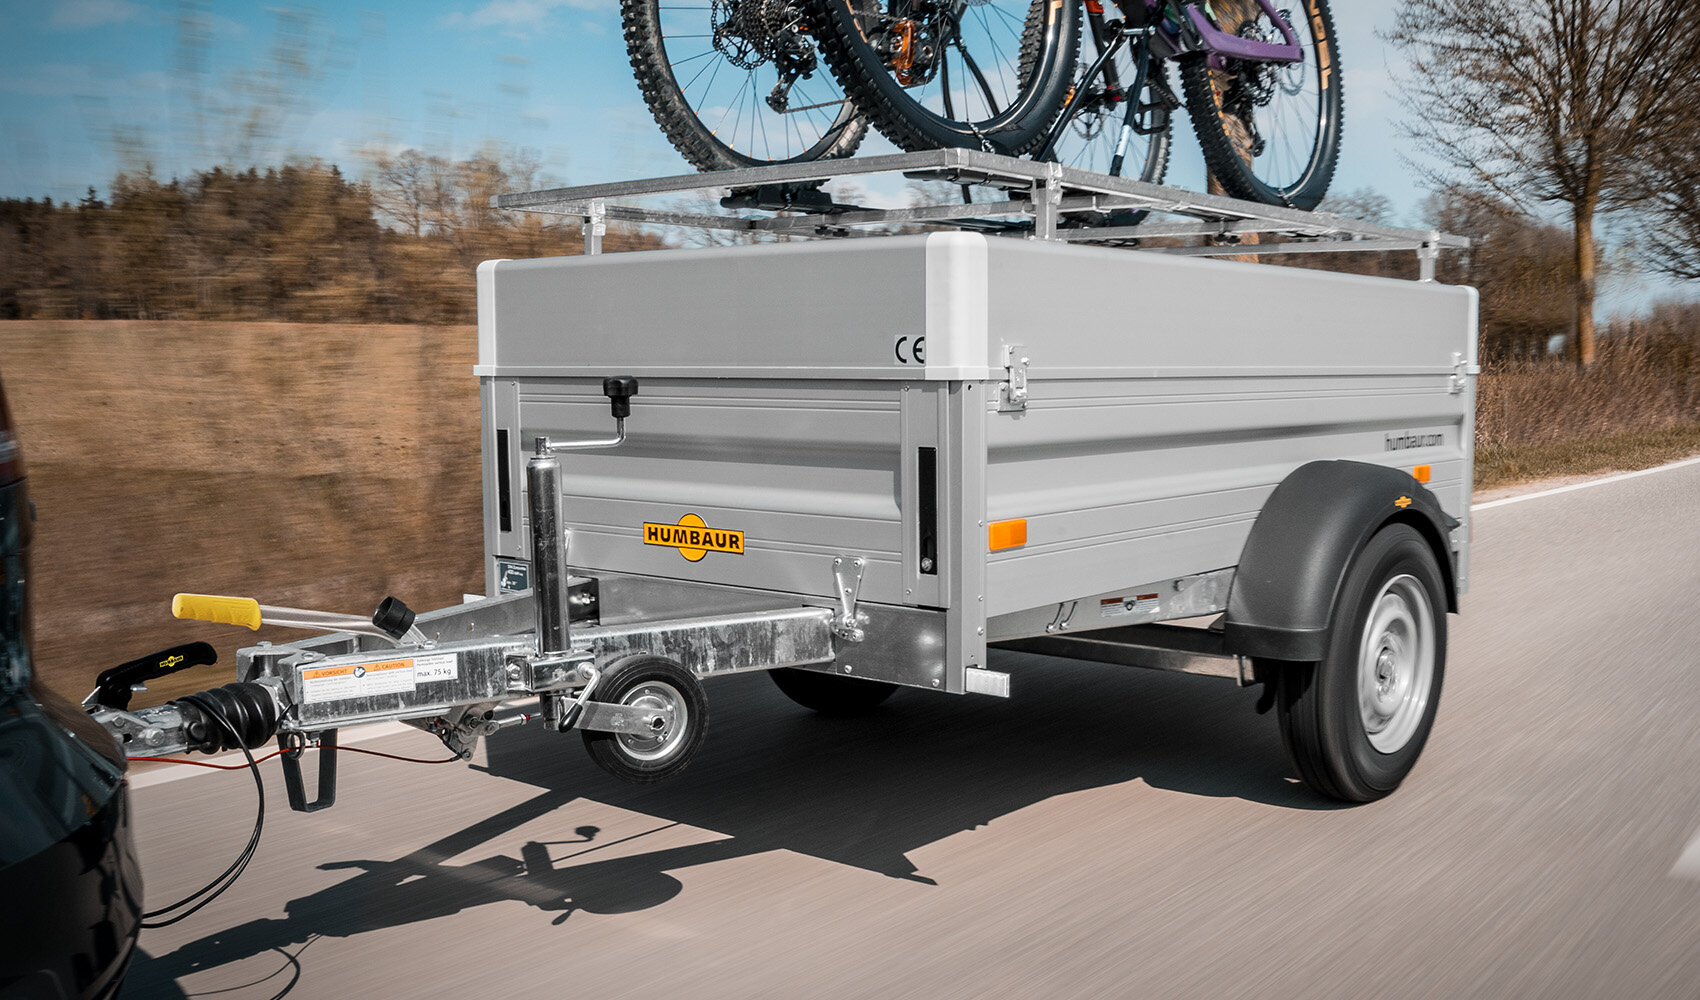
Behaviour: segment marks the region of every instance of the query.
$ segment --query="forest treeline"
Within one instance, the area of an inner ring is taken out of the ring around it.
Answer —
[[[458,161],[410,151],[371,163],[366,180],[351,180],[334,165],[312,162],[239,172],[220,167],[164,182],[146,170],[116,177],[105,201],[92,189],[82,201],[0,200],[0,319],[207,319],[336,322],[472,322],[475,317],[475,268],[481,260],[576,254],[583,244],[576,220],[490,209],[491,195],[536,186],[534,169],[495,152]],[[1424,225],[1473,238],[1471,250],[1441,255],[1439,280],[1479,289],[1484,358],[1538,358],[1574,325],[1576,268],[1565,231],[1473,191],[1435,193],[1423,208]],[[1307,254],[1263,257],[1264,262],[1406,278],[1418,276],[1413,252]],[[1671,306],[1615,326],[1615,332],[1683,344],[1686,365],[1700,308]],[[1323,208],[1372,223],[1397,224],[1388,198],[1367,189],[1332,198]],[[611,229],[603,245],[610,251],[668,246],[658,234]]]
[[[184,179],[160,180],[149,171],[122,174],[112,182],[109,199],[101,200],[92,187],[80,202],[0,199],[0,319],[209,319],[373,322],[471,322],[475,317],[475,267],[488,258],[562,255],[582,252],[577,222],[490,209],[489,196],[527,186],[528,172],[491,154],[456,162],[411,151],[376,163],[371,180],[353,181],[333,165],[314,162],[238,172],[217,166]],[[608,251],[664,246],[652,235],[611,230],[603,245]]]

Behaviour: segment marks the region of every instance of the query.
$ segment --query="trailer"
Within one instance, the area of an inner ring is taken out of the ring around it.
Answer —
[[[154,751],[282,742],[333,751],[338,727],[403,718],[467,757],[478,740],[521,722],[582,731],[593,759],[627,780],[656,781],[684,769],[703,738],[713,677],[763,670],[798,704],[833,715],[867,712],[904,687],[942,695],[1020,697],[1002,658],[1011,650],[1215,676],[1262,688],[1301,779],[1324,796],[1362,802],[1389,794],[1414,766],[1432,726],[1444,676],[1448,616],[1468,587],[1477,301],[1472,289],[1200,257],[1310,247],[1417,250],[1425,262],[1458,239],[1204,196],[963,150],[889,157],[906,174],[1002,186],[1003,202],[882,210],[833,205],[807,183],[845,166],[803,165],[689,178],[728,190],[727,207],[777,212],[761,219],[620,207],[609,199],[682,190],[684,179],[507,197],[514,206],[581,215],[593,251],[609,218],[838,237],[860,226],[951,222],[951,228],[905,234],[484,263],[477,272],[486,599],[417,616],[391,600],[369,621],[183,594],[176,612],[187,617],[341,630],[301,642],[242,650],[236,684],[157,710],[96,709],[119,740]],[[321,752],[319,798],[309,802],[295,756],[284,758],[292,806],[319,809],[334,800],[335,752]],[[1132,211],[1190,214],[1189,224],[1072,227],[1069,219]],[[1223,240],[1251,233],[1283,235],[1254,249]],[[1157,242],[1142,252],[1091,244]]]

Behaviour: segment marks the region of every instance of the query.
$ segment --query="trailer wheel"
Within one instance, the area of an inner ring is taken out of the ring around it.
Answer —
[[[792,668],[780,668],[769,671],[769,675],[780,691],[797,704],[823,715],[838,717],[849,717],[867,714],[881,704],[897,690],[897,684]]]
[[[1322,795],[1351,802],[1371,802],[1392,792],[1415,765],[1433,724],[1443,679],[1446,645],[1445,588],[1431,548],[1413,527],[1395,523],[1380,530],[1353,560],[1338,597],[1325,658],[1317,663],[1267,664],[1276,673],[1278,713],[1283,740],[1302,781]]]
[[[606,670],[592,696],[599,702],[668,709],[675,716],[671,725],[652,735],[583,730],[583,739],[593,761],[610,774],[633,783],[653,783],[672,776],[687,767],[704,738],[708,716],[707,703],[700,681],[681,665],[663,657],[638,654],[619,661]]]

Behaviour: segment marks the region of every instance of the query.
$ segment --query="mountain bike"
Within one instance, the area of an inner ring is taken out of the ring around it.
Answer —
[[[1342,91],[1332,20],[1326,0],[1293,0],[1287,9],[1278,9],[1268,0],[1224,0],[1195,4],[1128,1],[1130,12],[1119,18],[1109,17],[1102,2],[1086,0],[1081,60],[1090,60],[1057,120],[1033,157],[1158,183],[1165,172],[1171,139],[1170,114],[1184,106],[1190,116],[1209,171],[1229,195],[1287,207],[1315,208],[1327,191],[1337,162],[1343,116]],[[1165,69],[1170,61],[1178,65],[1184,100],[1171,89]]]
[[[861,114],[900,148],[973,147],[1009,155],[1027,155],[1154,182],[1162,180],[1171,141],[1171,113],[1184,107],[1192,118],[1209,169],[1231,196],[1313,209],[1328,188],[1337,159],[1342,118],[1341,79],[1328,0],[1290,0],[1285,10],[1266,0],[1016,0],[714,0],[692,7],[673,6],[666,0],[624,0],[628,49],[652,111],[676,146],[701,170],[849,154],[865,130]],[[1184,102],[1167,80],[1170,61],[1178,66]]]

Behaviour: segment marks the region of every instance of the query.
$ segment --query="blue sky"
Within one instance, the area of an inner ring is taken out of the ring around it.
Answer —
[[[104,191],[117,170],[149,161],[166,177],[232,159],[271,164],[292,156],[317,156],[357,173],[362,149],[412,147],[462,157],[489,140],[533,151],[552,180],[579,184],[688,170],[650,121],[626,62],[616,0],[427,0],[313,8],[165,0],[4,0],[0,52],[0,197],[78,197],[90,183]],[[1412,209],[1420,197],[1400,162],[1385,60],[1374,30],[1389,19],[1393,0],[1359,0],[1335,5],[1348,86],[1347,144],[1337,190],[1372,186]],[[1181,158],[1171,176],[1181,184],[1202,183],[1202,166],[1182,123]],[[277,78],[272,54],[288,47],[306,69]],[[240,116],[262,107],[265,127],[243,140]]]
[[[202,0],[0,0],[0,197],[79,198],[91,184],[104,196],[115,173],[151,162],[160,176],[182,175],[219,163],[274,165],[292,158],[319,157],[359,176],[369,151],[416,148],[458,159],[491,142],[528,151],[540,162],[545,183],[591,183],[688,171],[649,117],[627,64],[616,0],[367,0],[362,5],[314,7]],[[1398,221],[1417,225],[1425,189],[1408,163],[1396,79],[1402,59],[1375,36],[1391,23],[1397,0],[1345,0],[1333,4],[1345,83],[1345,140],[1334,193],[1372,188],[1392,199]],[[1204,170],[1188,126],[1181,118],[1168,182],[1198,188]],[[1673,290],[1659,282],[1619,283],[1616,298],[1628,303]],[[279,74],[279,52],[295,67]],[[890,151],[876,139],[863,152]]]

